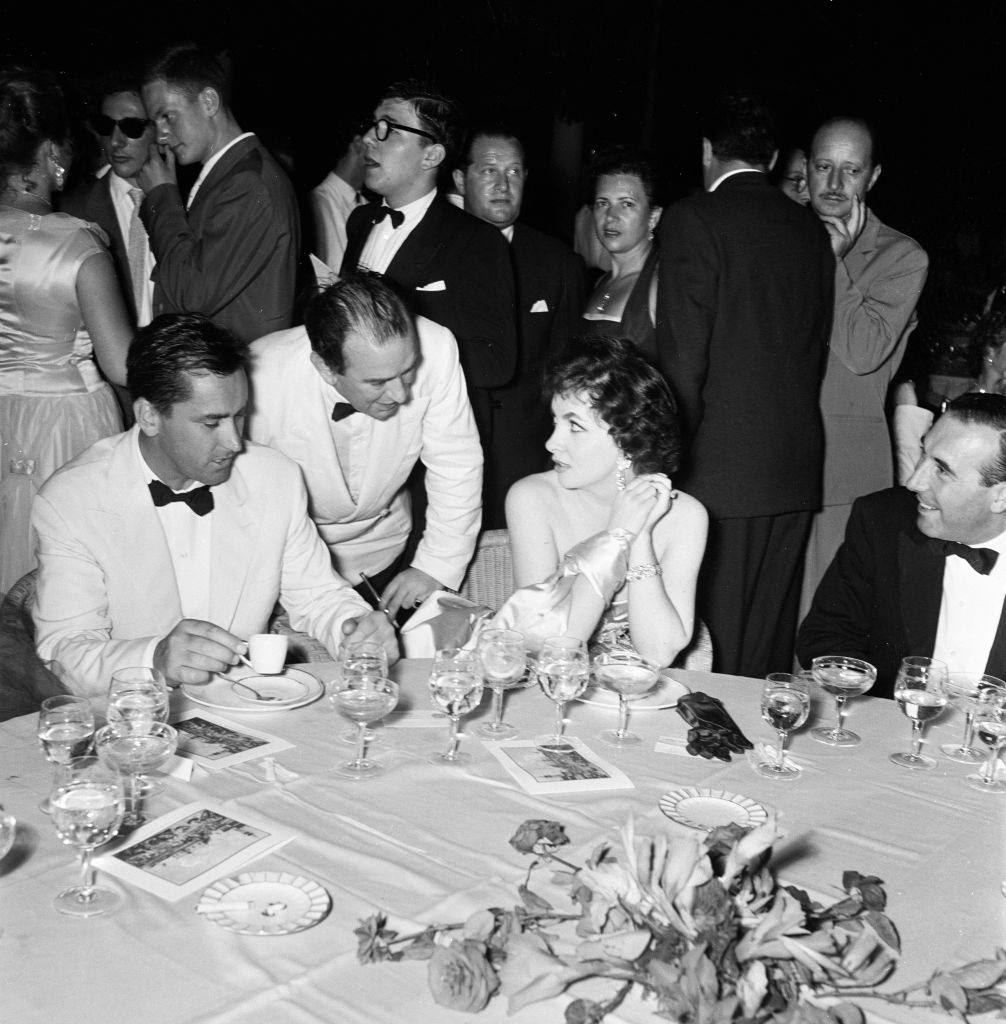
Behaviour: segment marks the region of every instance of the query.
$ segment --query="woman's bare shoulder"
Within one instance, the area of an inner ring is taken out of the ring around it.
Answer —
[[[512,485],[507,495],[506,506],[508,513],[512,510],[520,512],[554,506],[557,499],[557,488],[554,471],[547,471],[522,478]]]
[[[704,506],[695,498],[679,490],[670,509],[654,528],[655,540],[665,540],[669,542],[685,533],[705,533],[708,525],[708,514]]]

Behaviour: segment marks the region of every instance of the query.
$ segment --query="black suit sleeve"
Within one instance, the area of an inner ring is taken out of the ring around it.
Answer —
[[[560,359],[567,348],[570,338],[576,335],[586,302],[586,269],[581,257],[570,250],[565,257],[562,274],[562,281],[556,313],[551,325],[548,358],[552,360]]]

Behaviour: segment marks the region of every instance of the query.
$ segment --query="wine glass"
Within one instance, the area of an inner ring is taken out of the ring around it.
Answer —
[[[777,761],[761,761],[755,766],[758,774],[776,780],[791,781],[800,777],[800,769],[786,766],[786,747],[790,730],[799,728],[806,722],[810,708],[809,685],[804,677],[788,673],[771,673],[762,688],[761,713],[764,721],[777,730],[779,745]]]
[[[108,693],[107,719],[109,723],[122,723],[141,734],[145,733],[150,723],[167,721],[169,705],[168,687],[164,676],[156,669],[144,667],[126,667],[113,672]],[[164,781],[143,775],[137,780],[139,794],[144,797],[158,795],[164,791]]]
[[[382,644],[376,642],[347,639],[340,647],[338,659],[338,679],[357,678],[383,679],[389,677],[388,655]],[[353,727],[339,737],[340,741],[356,747],[358,742],[358,730]],[[366,744],[371,745],[379,739],[378,735],[367,728],[365,734]],[[333,689],[332,700],[338,709],[337,693],[338,684]]]
[[[15,841],[17,832],[17,822],[14,816],[4,812],[2,805],[0,805],[0,860],[10,851]]]
[[[969,787],[982,792],[997,794],[1006,793],[1006,782],[996,778],[1000,752],[1006,742],[1006,687],[990,686],[980,691],[975,712],[975,721],[979,737],[989,748],[988,758],[983,767],[979,772],[967,776],[966,781]]]
[[[894,697],[900,709],[912,722],[912,751],[891,754],[889,760],[898,766],[915,770],[933,770],[937,764],[936,759],[920,754],[924,724],[941,713],[948,701],[945,688],[947,681],[947,668],[943,662],[927,657],[907,657],[902,660],[894,686]]]
[[[73,758],[86,755],[90,751],[95,728],[93,709],[89,699],[71,695],[57,695],[46,699],[41,703],[37,725],[37,735],[47,761],[54,765],[65,764]],[[39,809],[46,814],[52,813],[48,794],[39,805]]]
[[[128,777],[128,787],[126,791],[125,812],[122,823],[127,830],[134,830],[145,822],[141,809],[142,793],[138,784],[138,777],[141,773],[157,770],[169,760],[177,747],[177,734],[175,729],[163,722],[151,721],[143,723],[135,719],[131,721],[110,722],[95,733],[95,746],[99,757],[109,765]]]
[[[389,678],[370,675],[360,675],[339,678],[333,697],[338,711],[345,717],[356,724],[357,753],[355,759],[337,766],[335,771],[342,776],[359,781],[371,778],[383,772],[383,765],[367,758],[367,724],[380,720],[397,706],[400,686]]]
[[[594,675],[602,685],[616,693],[618,698],[618,728],[601,731],[599,738],[609,746],[622,747],[639,744],[642,738],[628,730],[629,698],[640,696],[653,688],[659,677],[659,669],[634,652],[617,650],[602,653],[595,658],[593,663]]]
[[[564,636],[545,639],[538,658],[538,680],[544,694],[556,704],[556,715],[553,735],[541,737],[536,741],[538,745],[553,748],[563,748],[568,746],[564,736],[565,724],[565,707],[568,702],[582,695],[589,681],[589,667],[585,642],[572,637]]]
[[[471,712],[480,703],[484,691],[477,651],[454,648],[446,648],[436,652],[429,682],[430,695],[435,706],[449,715],[450,721],[447,745],[443,753],[433,755],[427,760],[434,765],[452,765],[465,764],[471,761],[471,755],[458,751],[459,740],[458,727],[460,717]]]
[[[993,676],[974,673],[950,672],[945,689],[951,706],[963,714],[965,725],[964,734],[960,744],[945,744],[940,747],[941,753],[950,760],[960,763],[975,765],[985,762],[985,755],[972,745],[975,713],[981,691],[987,687],[1006,688],[1006,681]]]
[[[109,841],[118,832],[123,816],[123,791],[120,777],[96,756],[72,758],[57,767],[50,800],[53,825],[60,840],[65,844],[75,846],[80,850],[81,884],[62,891],[52,900],[57,911],[73,916],[86,917],[107,913],[115,909],[121,902],[120,896],[112,890],[95,886],[91,858],[92,849]]]
[[[811,669],[814,680],[828,693],[835,697],[837,720],[835,728],[819,727],[811,730],[811,736],[817,741],[833,746],[856,746],[862,741],[859,735],[843,727],[846,700],[864,694],[872,687],[876,679],[876,668],[867,662],[856,658],[841,656],[823,656],[813,659]]]
[[[503,722],[503,692],[520,685],[528,668],[523,634],[516,631],[503,629],[485,629],[480,635],[477,648],[483,681],[492,691],[492,721],[481,724],[478,730],[484,735],[495,740],[502,740],[517,735],[517,729]]]

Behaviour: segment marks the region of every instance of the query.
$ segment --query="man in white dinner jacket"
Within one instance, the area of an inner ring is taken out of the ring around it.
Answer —
[[[278,597],[289,613],[291,624],[323,641],[334,654],[346,634],[382,641],[392,658],[397,657],[397,642],[385,616],[372,611],[333,570],[326,549],[306,512],[307,499],[299,468],[279,453],[242,440],[248,394],[246,345],[200,314],[165,314],[140,331],[128,352],[127,378],[137,422],[132,430],[100,441],[51,477],[36,498],[32,518],[39,537],[39,574],[35,617],[37,649],[42,660],[56,663],[61,680],[73,693],[104,694],[113,670],[128,666],[153,666],[172,683],[200,684],[236,663],[250,634],[264,632]]]
[[[412,318],[402,298],[379,275],[361,272],[330,285],[313,299],[305,311],[305,326],[265,336],[252,345],[253,406],[249,420],[249,437],[282,451],[300,465],[306,480],[312,516],[340,574],[355,584],[366,573],[392,616],[419,603],[437,589],[458,587],[473,553],[480,525],[483,456],[454,337],[448,329],[423,317]],[[418,461],[425,467],[425,528],[408,565],[403,561],[413,522],[407,481]]]

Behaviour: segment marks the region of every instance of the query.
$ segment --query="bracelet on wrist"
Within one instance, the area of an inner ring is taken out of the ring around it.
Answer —
[[[647,578],[662,576],[663,572],[662,568],[659,564],[651,563],[644,563],[629,568],[625,575],[626,582],[632,582]]]

